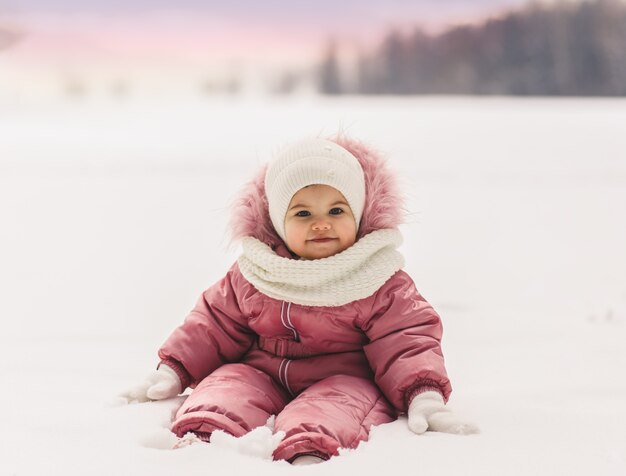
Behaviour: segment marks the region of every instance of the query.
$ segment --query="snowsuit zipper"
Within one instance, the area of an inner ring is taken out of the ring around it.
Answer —
[[[278,374],[280,381],[287,390],[293,397],[294,394],[290,387],[288,377],[288,369],[292,361],[288,359],[283,359],[279,367]]]
[[[291,330],[294,336],[294,340],[299,343],[299,336],[290,318],[290,314],[291,302],[289,302],[287,307],[286,314],[286,319],[284,309],[285,305],[285,301],[282,301],[281,308],[281,322],[287,329]]]

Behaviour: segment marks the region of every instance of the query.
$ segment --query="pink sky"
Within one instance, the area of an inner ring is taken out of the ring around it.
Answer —
[[[114,66],[195,67],[232,61],[264,61],[270,63],[307,64],[321,55],[327,40],[331,35],[351,48],[367,48],[378,43],[381,37],[392,27],[408,29],[417,24],[430,29],[439,29],[448,24],[473,21],[489,13],[496,14],[508,5],[524,0],[502,0],[501,7],[473,2],[441,2],[437,8],[417,3],[395,10],[385,3],[378,5],[374,2],[365,9],[356,9],[348,16],[345,11],[335,15],[319,15],[311,22],[290,20],[284,16],[256,18],[253,11],[237,16],[225,12],[156,10],[143,12],[103,13],[66,11],[60,12],[34,10],[11,16],[4,23],[24,33],[21,41],[10,50],[1,53],[16,65],[44,67],[48,65],[85,65],[105,68]]]

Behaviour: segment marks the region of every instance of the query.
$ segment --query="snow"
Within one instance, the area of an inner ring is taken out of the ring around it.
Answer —
[[[81,474],[293,474],[395,473],[487,475],[626,474],[626,246],[625,99],[404,98],[301,98],[165,98],[160,103],[135,98],[109,103],[99,100],[23,105],[5,102],[0,109],[0,273],[2,330],[0,334],[0,475]],[[222,276],[239,252],[226,244],[227,205],[233,193],[282,143],[306,135],[331,134],[340,128],[379,147],[401,175],[412,215],[404,227],[406,267],[420,290],[442,315],[445,329],[443,347],[454,390],[449,406],[481,427],[480,435],[411,434],[404,419],[374,429],[368,442],[323,464],[298,468],[268,458],[279,437],[264,426],[238,440],[220,432],[211,442],[170,450],[177,439],[167,430],[171,417],[184,398],[125,406],[116,395],[141,379],[156,366],[156,349],[191,308],[200,292]]]

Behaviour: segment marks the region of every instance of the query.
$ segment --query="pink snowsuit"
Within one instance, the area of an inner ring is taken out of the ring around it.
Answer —
[[[274,431],[283,431],[287,434],[274,452],[274,459],[292,460],[303,453],[327,458],[337,454],[340,447],[353,448],[368,437],[370,426],[390,422],[406,411],[412,398],[421,392],[432,390],[439,391],[447,402],[451,390],[440,345],[442,328],[439,316],[419,293],[410,277],[400,269],[371,296],[339,306],[306,306],[267,297],[246,280],[236,262],[224,277],[205,291],[182,325],[174,331],[159,350],[160,361],[173,368],[181,379],[183,389],[189,386],[194,389],[178,411],[171,430],[179,436],[191,431],[206,440],[216,428],[238,437],[265,423],[270,415],[276,415]],[[377,229],[397,227],[400,220],[400,199],[391,176],[381,158],[361,144],[340,138],[334,140],[355,155],[363,168],[366,181],[366,203],[357,239]],[[242,193],[231,223],[234,237],[252,236],[268,244],[280,256],[293,257],[272,228],[263,187],[264,168]]]

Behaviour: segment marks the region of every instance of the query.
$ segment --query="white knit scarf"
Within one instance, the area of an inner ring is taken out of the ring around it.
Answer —
[[[381,229],[370,233],[360,239],[347,249],[330,257],[313,260],[303,260],[291,259],[279,256],[266,244],[253,237],[246,237],[242,239],[243,253],[237,261],[243,276],[258,290],[269,297],[308,306],[338,306],[371,296],[392,276],[404,266],[404,258],[396,248],[402,243],[402,236],[398,229]]]

